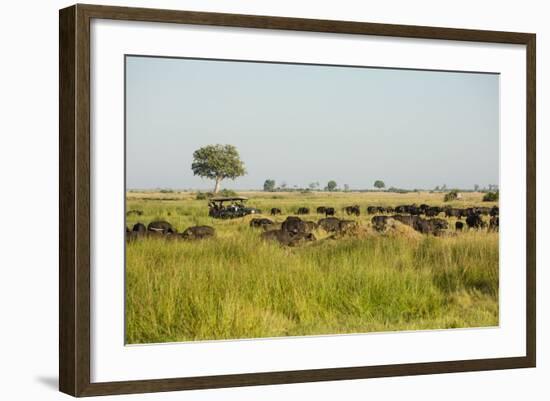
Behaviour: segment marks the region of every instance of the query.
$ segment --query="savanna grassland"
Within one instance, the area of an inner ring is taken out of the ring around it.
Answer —
[[[190,192],[127,192],[127,210],[143,210],[142,216],[131,215],[127,217],[128,228],[138,221],[146,224],[154,220],[167,220],[180,232],[192,225],[210,225],[216,229],[216,238],[197,241],[171,241],[160,238],[146,238],[126,243],[126,343],[148,343],[388,331],[498,326],[499,262],[498,233],[472,230],[435,237],[421,234],[405,226],[384,234],[376,233],[370,226],[370,217],[365,210],[367,205],[394,206],[407,203],[443,205],[443,193],[336,192],[288,193],[239,192],[250,199],[247,205],[262,209],[267,217],[281,223],[288,215],[294,215],[298,207],[309,207],[313,213],[303,218],[316,221],[325,216],[315,214],[316,206],[334,206],[337,210],[336,216],[357,220],[360,226],[357,234],[331,240],[321,229],[314,232],[318,240],[302,247],[287,247],[260,239],[261,229],[249,227],[250,216],[232,220],[211,219],[208,215],[207,200],[195,200],[195,194]],[[463,199],[444,204],[460,207],[491,206],[497,203],[481,202],[481,193],[463,193]],[[361,205],[361,217],[348,217],[343,214],[342,207],[354,204]],[[281,208],[282,216],[270,217],[267,213],[271,207]],[[449,219],[453,228],[455,219]]]

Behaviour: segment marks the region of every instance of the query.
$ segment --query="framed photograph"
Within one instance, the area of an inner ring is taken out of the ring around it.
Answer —
[[[60,10],[60,391],[75,396],[88,396],[534,367],[536,359],[535,274],[535,34],[165,10],[77,5]]]

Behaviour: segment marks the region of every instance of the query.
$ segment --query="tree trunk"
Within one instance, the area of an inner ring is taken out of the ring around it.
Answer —
[[[220,188],[221,182],[222,179],[219,176],[217,179],[216,177],[215,187],[213,192],[214,194],[218,193]]]

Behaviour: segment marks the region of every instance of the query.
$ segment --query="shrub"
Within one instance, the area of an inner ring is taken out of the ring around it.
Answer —
[[[207,200],[215,196],[227,197],[231,197],[238,196],[238,195],[235,191],[228,189],[224,189],[220,191],[219,191],[216,195],[211,192],[204,192],[198,191],[196,194],[196,200]]]
[[[447,202],[455,200],[458,198],[458,191],[454,190],[451,191],[445,194],[444,198],[444,202]]]
[[[234,191],[229,189],[223,189],[217,194],[220,196],[227,197],[238,196],[237,192]]]
[[[174,193],[174,190],[170,189],[162,189],[158,192],[163,193]]]
[[[212,193],[210,192],[204,192],[198,191],[196,194],[196,200],[206,200],[211,198],[212,197]]]
[[[499,201],[499,193],[498,191],[496,192],[489,192],[484,195],[482,200],[485,202]]]

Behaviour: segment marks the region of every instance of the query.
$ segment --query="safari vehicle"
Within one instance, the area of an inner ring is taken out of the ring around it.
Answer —
[[[219,197],[210,199],[209,204],[209,216],[215,218],[228,219],[242,217],[252,214],[260,214],[261,212],[259,209],[247,207],[245,203],[249,199],[245,197]]]

